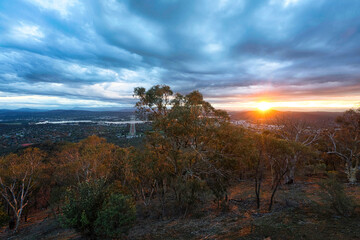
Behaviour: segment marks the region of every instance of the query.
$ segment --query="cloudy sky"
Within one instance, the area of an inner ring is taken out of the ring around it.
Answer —
[[[0,108],[12,109],[26,107],[35,108],[66,109],[76,107],[128,107],[134,104],[132,93],[134,87],[142,86],[147,88],[157,84],[168,84],[176,91],[184,93],[197,89],[216,107],[231,109],[252,109],[260,101],[269,101],[277,109],[310,110],[341,110],[356,106],[360,101],[360,0],[161,0],[103,0],[99,1],[83,0],[0,0]]]

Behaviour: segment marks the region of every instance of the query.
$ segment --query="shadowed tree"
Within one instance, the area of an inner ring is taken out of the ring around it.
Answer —
[[[247,148],[250,152],[250,154],[246,154],[246,157],[242,158],[247,161],[246,162],[247,164],[254,173],[255,185],[255,194],[257,206],[257,210],[258,209],[260,208],[261,194],[261,185],[264,178],[267,163],[266,162],[264,141],[265,135],[263,134],[249,134],[248,138],[249,138],[247,146]]]
[[[295,142],[307,147],[313,144],[318,140],[320,135],[320,131],[318,127],[314,124],[301,119],[297,119],[293,117],[286,117],[282,116],[275,119],[273,123],[278,126],[275,132],[282,138],[286,140]],[[295,179],[295,174],[296,166],[301,158],[303,157],[303,152],[301,148],[297,148],[299,150],[294,152],[293,157],[288,159],[288,171],[284,177],[284,181],[286,184],[290,184],[294,183]]]
[[[277,191],[285,175],[289,170],[288,160],[293,158],[295,153],[300,146],[299,143],[289,141],[281,139],[276,138],[272,136],[268,135],[269,136],[264,136],[263,143],[263,147],[264,155],[267,161],[267,163],[270,168],[271,173],[272,177],[272,192],[269,204],[269,212],[272,208],[273,202]]]
[[[338,127],[329,132],[328,136],[330,140],[331,149],[327,154],[334,154],[344,161],[345,165],[345,172],[350,183],[356,183],[356,175],[358,171],[359,167],[360,155],[360,109],[354,110],[352,109],[345,112],[342,116],[338,117],[336,121],[338,125]]]

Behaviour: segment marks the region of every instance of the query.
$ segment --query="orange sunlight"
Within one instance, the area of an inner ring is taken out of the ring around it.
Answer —
[[[331,100],[314,100],[292,101],[293,100],[286,101],[282,100],[278,101],[275,100],[269,101],[262,100],[258,101],[238,101],[234,98],[235,99],[227,99],[232,102],[225,104],[212,104],[216,107],[225,109],[241,111],[244,110],[253,110],[255,109],[260,111],[265,112],[269,110],[290,111],[323,111],[338,112],[344,111],[351,108],[360,108],[360,98],[350,99],[343,98]],[[210,101],[213,99],[209,99]]]
[[[256,108],[259,110],[264,112],[272,108],[272,104],[268,102],[264,101],[260,102],[259,101],[256,105]]]

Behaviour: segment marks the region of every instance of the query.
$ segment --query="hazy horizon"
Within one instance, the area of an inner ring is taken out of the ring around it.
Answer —
[[[14,111],[20,111],[18,112],[25,111],[60,111],[91,111],[100,112],[104,111],[115,112],[119,111],[126,112],[131,110],[136,111],[136,107],[92,107],[94,108],[89,107],[85,107],[81,108],[74,107],[72,108],[0,108],[1,111],[5,110]],[[288,112],[297,112],[301,113],[301,112],[305,113],[320,112],[337,113],[344,112],[349,109],[331,109],[327,111],[325,110],[318,110],[307,108],[301,109],[301,108],[286,110],[288,109],[283,109],[271,108],[271,111]],[[262,111],[256,108],[240,109],[232,109],[218,108],[229,112],[243,112],[256,111],[260,112]],[[350,109],[355,109],[356,108],[352,108]]]

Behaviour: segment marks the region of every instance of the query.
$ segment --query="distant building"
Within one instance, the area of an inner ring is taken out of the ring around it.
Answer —
[[[130,127],[129,136],[134,137],[136,134],[135,121],[135,117],[134,115],[132,116],[131,117]]]
[[[28,147],[34,144],[32,143],[24,143],[26,144],[21,144],[21,147]]]

